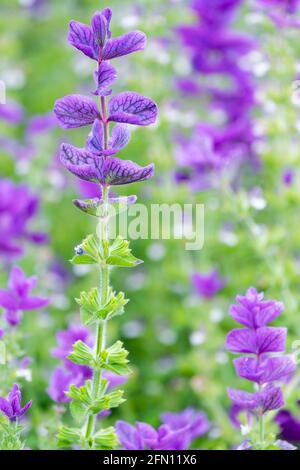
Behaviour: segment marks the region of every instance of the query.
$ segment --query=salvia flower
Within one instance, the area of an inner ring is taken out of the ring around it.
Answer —
[[[250,411],[259,416],[263,416],[266,412],[281,408],[284,403],[283,394],[278,382],[285,380],[293,374],[296,368],[295,362],[291,356],[284,355],[287,329],[282,327],[273,327],[267,325],[278,317],[284,309],[283,303],[273,300],[264,300],[264,293],[258,293],[256,289],[251,286],[247,291],[245,296],[237,296],[237,304],[231,306],[230,313],[234,320],[243,325],[243,328],[234,329],[227,335],[226,346],[232,352],[246,354],[234,360],[235,370],[239,376],[257,384],[257,391],[253,393],[229,388],[228,393],[233,403],[242,409]]]
[[[154,450],[186,450],[195,438],[199,437],[207,432],[209,428],[209,424],[206,415],[202,412],[198,412],[189,408],[180,413],[166,413],[162,414],[163,423],[157,430],[147,423],[137,422],[135,426],[123,421],[117,421],[116,426],[116,431],[120,442],[123,448],[127,450],[143,450],[147,449]]]
[[[185,138],[179,141],[177,156],[177,160],[180,167],[175,176],[177,181],[188,183],[192,191],[202,191],[218,185],[222,174],[226,171],[233,181],[240,165],[247,161],[257,166],[257,158],[254,145],[257,141],[252,120],[253,109],[256,104],[256,88],[252,73],[244,67],[243,63],[247,54],[256,49],[256,43],[251,37],[232,29],[232,21],[242,3],[242,0],[214,0],[210,2],[203,0],[194,0],[191,7],[196,14],[195,23],[190,25],[180,25],[176,30],[183,44],[190,55],[193,72],[190,77],[183,77],[178,81],[178,85],[183,94],[199,100],[207,97],[212,110],[222,114],[222,124],[213,124],[209,122],[201,122],[196,125],[189,139]],[[227,84],[224,88],[216,85],[220,81]]]
[[[30,291],[37,285],[37,278],[34,276],[27,278],[22,270],[18,266],[14,266],[11,271],[8,284],[8,290],[0,289],[0,306],[5,309],[5,319],[11,326],[15,326],[20,323],[22,316],[22,312],[37,309],[44,307],[49,303],[47,299],[39,296],[31,296]]]
[[[14,384],[11,390],[6,398],[0,397],[0,411],[9,418],[10,421],[15,421],[19,418],[22,417],[31,406],[32,405],[32,401],[27,402],[22,408],[21,405],[21,392],[17,384]]]
[[[60,157],[64,166],[71,172],[83,180],[95,182],[105,185],[122,185],[145,180],[153,176],[154,170],[153,164],[143,167],[131,161],[125,161],[113,156],[127,145],[130,139],[130,134],[127,125],[147,126],[155,122],[157,115],[157,106],[152,100],[134,92],[122,92],[110,98],[106,107],[103,101],[104,97],[111,93],[109,86],[117,79],[117,72],[109,62],[109,60],[129,54],[136,51],[143,50],[146,44],[145,34],[138,31],[128,33],[122,36],[111,38],[110,24],[112,12],[108,7],[100,12],[96,12],[92,19],[91,26],[74,21],[70,22],[69,42],[86,55],[97,62],[97,68],[95,72],[97,87],[95,94],[102,98],[100,109],[92,98],[80,95],[68,95],[56,101],[54,111],[61,126],[66,129],[92,125],[92,130],[88,137],[85,148],[76,148],[68,144],[62,144]],[[111,136],[107,142],[104,130],[111,122],[117,123],[112,130]]]
[[[36,244],[44,243],[48,240],[46,234],[39,232],[29,231],[28,224],[37,213],[39,206],[39,202],[38,198],[32,195],[28,188],[24,185],[17,185],[13,182],[7,179],[0,179],[0,229],[1,233],[0,246],[0,255],[9,259],[23,254],[23,246],[22,241],[26,240]]]
[[[192,276],[191,280],[194,288],[197,294],[201,297],[205,299],[210,299],[214,297],[217,293],[225,287],[226,281],[222,278],[220,276],[217,270],[214,270],[206,274],[195,272]]]

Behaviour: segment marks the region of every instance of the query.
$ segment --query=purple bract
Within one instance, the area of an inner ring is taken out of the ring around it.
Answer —
[[[11,390],[6,398],[0,397],[0,411],[8,417],[10,421],[16,421],[18,418],[22,417],[32,404],[31,400],[21,407],[21,392],[17,384],[14,384]]]
[[[229,389],[228,393],[235,406],[240,409],[250,410],[258,415],[264,415],[267,411],[281,408],[284,404],[283,395],[280,387],[272,383],[288,379],[295,372],[296,366],[294,359],[287,355],[281,355],[271,356],[270,353],[283,353],[285,349],[285,344],[287,332],[287,328],[265,326],[279,316],[284,308],[283,303],[272,300],[265,301],[263,293],[258,293],[255,288],[251,287],[247,291],[245,296],[236,296],[237,304],[231,306],[230,311],[231,316],[246,328],[233,329],[227,336],[226,347],[232,352],[249,354],[233,360],[237,374],[241,377],[257,383],[259,388],[257,392],[251,393],[241,390]]]

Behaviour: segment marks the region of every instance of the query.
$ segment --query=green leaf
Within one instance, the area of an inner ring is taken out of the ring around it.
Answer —
[[[115,295],[110,288],[109,296],[109,300],[104,305],[102,304],[99,292],[97,288],[93,288],[88,292],[81,292],[79,299],[76,299],[77,303],[81,306],[80,313],[81,311],[81,317],[84,324],[89,325],[98,320],[107,320],[113,318],[114,316],[123,314],[124,310],[123,306],[124,307],[128,302],[123,292],[121,292]]]
[[[108,253],[108,257],[106,257],[106,263],[110,265],[124,267],[132,267],[137,265],[143,262],[132,255],[131,250],[129,247],[129,242],[120,236],[118,236],[109,247]]]
[[[117,407],[126,401],[123,397],[124,391],[120,390],[116,390],[105,396],[95,401],[94,401],[90,408],[93,413],[98,414],[101,410],[105,410]]]
[[[123,348],[123,344],[120,340],[115,343],[109,348],[101,352],[99,359],[97,357],[97,362],[99,363],[99,367],[102,368],[102,367],[115,373],[119,375],[125,375],[131,372],[127,364],[129,363],[127,357],[129,352]]]
[[[57,435],[59,448],[60,447],[69,447],[76,444],[80,444],[81,440],[81,433],[80,429],[71,428],[64,426],[62,426],[59,430]]]
[[[94,439],[94,448],[98,450],[111,450],[116,448],[118,444],[118,440],[115,431],[113,427],[108,427],[110,428],[102,429],[95,434]]]
[[[69,356],[67,358],[76,364],[82,365],[86,365],[92,367],[93,367],[95,362],[93,350],[82,341],[80,340],[79,340],[73,344],[73,350]]]
[[[93,264],[97,264],[97,260],[96,262],[91,256],[84,254],[80,255],[75,255],[70,261],[72,264],[77,265],[84,265]]]
[[[90,405],[92,401],[91,394],[91,381],[89,380],[87,381],[86,381],[84,385],[80,387],[76,387],[75,385],[71,385],[68,392],[66,393],[68,397],[70,397],[72,400],[79,401],[86,405]]]
[[[98,264],[104,261],[101,255],[100,244],[99,240],[93,235],[88,235],[83,241],[77,248],[77,251],[79,248],[82,252],[82,254],[77,253],[70,261],[74,264]]]
[[[80,401],[73,400],[70,404],[70,410],[72,415],[76,422],[80,423],[79,424],[83,423],[84,420],[88,411],[86,406],[81,402]]]

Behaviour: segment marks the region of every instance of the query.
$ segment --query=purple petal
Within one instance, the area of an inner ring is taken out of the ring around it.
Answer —
[[[269,301],[263,301],[263,294],[257,292],[255,288],[249,288],[247,291],[245,296],[237,296],[238,305],[232,305],[230,311],[231,316],[238,322],[250,328],[256,328],[264,326],[278,317],[284,308],[283,303],[271,300]]]
[[[83,149],[78,149],[72,145],[66,144],[62,144],[60,152],[60,159],[63,165],[72,173],[78,177],[84,180],[91,181],[98,181],[98,173],[97,169],[96,164],[97,157]]]
[[[110,116],[108,120],[117,122],[145,126],[153,123],[156,121],[157,113],[157,106],[152,100],[134,92],[123,92],[113,97],[109,102],[108,107]]]
[[[106,7],[101,12],[102,16],[103,14],[107,21],[107,35],[109,39],[111,37],[111,33],[109,28],[112,16],[112,10],[110,8]]]
[[[106,158],[94,155],[82,149],[78,149],[68,144],[62,144],[60,156],[61,161],[68,170],[80,178],[89,181],[96,181],[102,184],[119,185],[127,184],[148,179],[152,177],[154,173],[154,165],[152,164],[145,167],[142,167],[133,162],[109,157]]]
[[[257,350],[258,354],[269,352],[284,352],[285,348],[287,332],[287,328],[277,327],[263,327],[256,330]]]
[[[268,411],[277,409],[281,408],[284,404],[284,400],[282,390],[278,387],[268,386],[261,392],[257,392],[259,403],[260,411],[261,415]]]
[[[128,184],[149,179],[154,175],[154,165],[150,163],[147,167],[142,167],[135,163],[131,161],[127,160],[123,160],[116,158],[108,158],[103,161],[102,174],[102,178],[98,180],[102,184],[117,185],[121,185]]]
[[[28,402],[19,410],[18,415],[20,417],[25,414],[26,411],[30,408],[32,404],[32,400],[31,400]]]
[[[263,327],[256,330],[244,329],[234,329],[227,335],[226,346],[231,352],[259,354],[269,352],[285,352],[285,344],[287,331],[286,328],[268,327]]]
[[[4,317],[6,322],[13,327],[19,325],[22,319],[22,312],[21,312],[18,310],[6,310],[4,313]]]
[[[146,38],[145,34],[139,31],[134,31],[112,39],[109,39],[106,43],[103,50],[102,55],[103,60],[108,60],[126,55],[136,51],[144,50],[146,46]]]
[[[234,360],[234,364],[237,374],[243,378],[256,382],[262,385],[271,382],[284,379],[291,375],[296,369],[295,361],[290,356],[283,356],[281,357],[271,357],[261,361],[251,357],[241,357]]]
[[[157,440],[157,431],[150,425],[146,423],[141,422],[137,422],[136,427],[139,433],[142,438],[146,443],[149,441]]]
[[[8,400],[7,400],[2,397],[0,397],[0,411],[5,414],[8,418],[12,418],[13,416],[13,410],[11,405]]]
[[[246,353],[256,353],[257,349],[256,336],[254,331],[249,329],[234,329],[228,333],[226,341],[226,346],[231,352]]]
[[[109,142],[109,146],[115,149],[119,150],[125,147],[129,143],[131,135],[128,126],[120,124],[116,124],[112,130],[112,133],[111,138]]]
[[[115,68],[113,66],[106,62],[102,62],[99,67],[99,69],[95,72],[97,87],[97,89],[95,93],[97,95],[105,95],[109,93],[105,89],[110,86],[117,78],[117,72]]]
[[[13,310],[18,308],[19,303],[17,298],[10,292],[3,289],[0,289],[0,306],[4,308]]]
[[[99,50],[96,43],[91,27],[82,23],[72,20],[69,25],[69,31],[68,40],[70,44],[82,52],[89,57],[93,59],[98,60]]]
[[[116,433],[121,444],[126,450],[144,450],[144,447],[142,439],[139,433],[135,427],[129,424],[124,421],[118,420],[115,425]]]
[[[105,16],[100,12],[97,12],[93,15],[92,20],[92,30],[94,34],[94,36],[99,46],[102,47],[104,45],[107,33],[107,28],[108,28],[107,24],[107,20]]]
[[[75,95],[68,95],[56,101],[54,111],[59,122],[62,127],[67,129],[70,128],[75,128],[85,126],[92,124],[99,117],[99,113],[95,102],[91,99],[82,95]]]
[[[101,122],[97,119],[94,123],[92,127],[92,129],[88,137],[86,144],[86,149],[94,153],[98,154],[102,152],[103,151],[104,141],[103,127]]]
[[[27,298],[22,300],[20,304],[20,309],[23,310],[32,310],[42,308],[48,305],[49,303],[48,299],[47,299],[40,297],[29,297]]]
[[[9,281],[9,288],[14,292],[21,298],[27,295],[32,288],[36,286],[37,280],[36,276],[33,276],[27,279],[23,271],[18,266],[14,266],[11,271]]]
[[[229,398],[233,401],[234,404],[243,409],[251,409],[251,410],[256,408],[258,404],[258,398],[256,394],[251,393],[241,390],[229,388],[227,389]]]

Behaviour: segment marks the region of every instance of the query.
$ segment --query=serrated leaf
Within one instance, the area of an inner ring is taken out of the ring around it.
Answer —
[[[71,260],[72,264],[97,264],[102,263],[103,259],[101,255],[101,248],[100,243],[94,235],[90,234],[83,240],[81,244],[77,247],[82,253],[77,252]]]
[[[92,349],[83,342],[84,341],[79,340],[73,344],[73,351],[71,352],[67,358],[76,364],[81,365],[86,365],[92,367],[94,366],[94,354]]]
[[[108,427],[110,428],[102,429],[95,434],[94,439],[94,448],[98,450],[111,450],[116,448],[118,444],[118,440],[115,431],[113,427]]]
[[[109,252],[106,258],[106,263],[110,265],[124,267],[133,267],[143,262],[140,260],[133,255],[132,256],[131,250],[129,247],[129,242],[120,236],[119,235],[109,247]]]
[[[79,299],[76,299],[77,303],[81,306],[80,313],[81,311],[81,317],[84,324],[89,325],[98,320],[107,320],[112,318],[117,315],[121,315],[124,311],[124,307],[128,301],[125,297],[124,293],[121,292],[115,295],[110,288],[109,296],[109,300],[103,305],[101,302],[101,298],[99,292],[97,288],[93,288],[87,292],[81,292]]]
[[[129,363],[127,358],[128,354],[128,351],[122,347],[123,345],[122,341],[118,341],[109,348],[101,352],[99,359],[99,366],[111,371],[119,375],[124,375],[129,374],[130,370],[127,364]]]
[[[69,447],[76,444],[79,444],[81,440],[81,433],[80,429],[71,428],[64,426],[62,426],[59,430],[57,435],[59,448],[60,447]]]
[[[120,390],[115,390],[109,394],[104,396],[93,403],[90,408],[95,414],[99,413],[101,410],[105,410],[117,407],[126,401],[123,397],[124,391]]]

